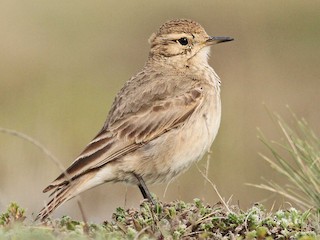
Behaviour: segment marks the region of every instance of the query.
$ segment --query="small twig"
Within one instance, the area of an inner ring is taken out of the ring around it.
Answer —
[[[29,142],[33,145],[35,146],[43,152],[59,169],[63,172],[67,179],[70,184],[72,184],[71,180],[68,173],[67,174],[66,169],[56,157],[45,147],[39,142],[33,138],[23,133],[19,132],[15,130],[4,128],[0,127],[0,132],[13,136],[20,138]],[[85,224],[87,223],[81,204],[81,200],[79,196],[76,196],[77,201]]]
[[[144,228],[139,231],[135,237],[134,240],[138,240],[141,234],[146,231],[149,227],[150,226],[148,226]]]
[[[77,198],[77,203],[80,210],[81,214],[84,224],[83,229],[85,234],[89,234],[89,227],[86,216],[85,214],[82,206],[80,197]]]
[[[244,224],[244,226],[246,230],[247,233],[248,231],[248,224],[247,223],[249,218],[251,214],[253,214],[254,211],[250,211],[252,212],[249,212],[245,219]]]
[[[47,156],[57,165],[60,170],[64,171],[65,168],[63,166],[57,158],[46,148],[40,143],[34,139],[27,135],[18,131],[0,127],[0,132],[2,132],[9,135],[18,137],[19,138],[23,139],[29,142],[38,148]]]
[[[128,190],[128,184],[125,184],[125,191],[124,204],[124,208],[126,208],[127,204]]]
[[[165,198],[168,188],[171,183],[174,179],[173,177],[172,179],[170,179],[166,186],[163,194],[163,198]]]
[[[196,225],[200,224],[202,221],[208,219],[212,216],[218,212],[218,210],[216,211],[214,211],[208,214],[203,217],[198,219],[195,224]]]
[[[208,149],[206,161],[205,174],[208,179],[209,170],[209,166],[210,164],[211,154],[212,152],[209,150]],[[204,181],[204,188],[206,185],[207,181]]]
[[[201,171],[197,165],[196,165],[198,170],[201,174],[211,185],[215,191],[219,198],[222,203],[225,207],[229,213],[233,213],[229,208],[227,204],[222,197],[219,192],[215,184]]]
[[[205,169],[205,175],[208,179],[209,174],[209,170],[211,155],[212,152],[209,149],[207,152],[206,162]],[[203,193],[203,195],[202,200],[205,201],[205,196],[207,192],[206,189],[207,189],[206,187],[207,181],[208,180],[204,179]]]
[[[195,232],[191,232],[187,234],[183,235],[183,238],[192,237],[190,236],[198,235],[204,232],[205,231],[193,231]]]

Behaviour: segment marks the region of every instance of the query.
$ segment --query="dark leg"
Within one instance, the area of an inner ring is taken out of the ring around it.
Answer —
[[[149,198],[145,190],[140,183],[139,185],[138,183],[138,186],[144,198],[145,199],[149,199]]]
[[[138,186],[144,198],[149,200],[154,206],[155,204],[155,202],[150,193],[142,177],[139,176],[135,174],[135,176],[139,182]]]

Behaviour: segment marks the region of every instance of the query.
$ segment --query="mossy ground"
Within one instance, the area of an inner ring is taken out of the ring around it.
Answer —
[[[197,198],[191,203],[187,203],[180,201],[176,201],[169,203],[158,202],[156,206],[152,206],[148,202],[144,202],[140,205],[140,209],[127,209],[117,208],[112,217],[112,221],[106,221],[100,224],[86,224],[80,221],[76,221],[66,216],[55,220],[49,219],[42,223],[36,223],[26,219],[24,210],[14,203],[9,206],[7,212],[0,215],[0,239],[95,239],[285,239],[316,240],[320,240],[319,229],[319,222],[316,221],[310,211],[306,212],[301,212],[293,208],[282,210],[272,213],[267,212],[262,205],[255,205],[246,211],[242,211],[236,206],[225,208],[222,204],[210,205],[205,204]]]

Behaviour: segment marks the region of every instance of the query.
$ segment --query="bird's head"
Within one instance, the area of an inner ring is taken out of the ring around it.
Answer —
[[[163,24],[157,32],[152,34],[149,41],[150,45],[151,43],[150,58],[160,58],[171,62],[173,61],[188,62],[192,61],[197,63],[198,61],[207,63],[208,56],[210,51],[210,46],[215,44],[234,40],[233,38],[227,37],[215,37],[209,36],[201,25],[194,21],[185,19],[178,19],[169,21]]]

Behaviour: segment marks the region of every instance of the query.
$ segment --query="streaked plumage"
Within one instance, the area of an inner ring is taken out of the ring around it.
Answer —
[[[41,211],[37,217],[44,219],[58,206],[82,192],[105,182],[125,182],[140,185],[137,176],[148,184],[164,182],[169,180],[185,170],[193,163],[202,157],[210,147],[218,131],[221,113],[220,92],[220,80],[208,63],[208,56],[211,44],[233,40],[229,38],[211,38],[199,24],[193,21],[181,19],[169,21],[162,26],[157,33],[153,34],[150,39],[151,48],[148,60],[143,70],[126,82],[116,97],[103,128],[65,172],[68,174],[63,173],[46,188],[44,192],[52,190],[52,200]],[[181,38],[186,38],[188,44],[184,44],[186,40]]]

